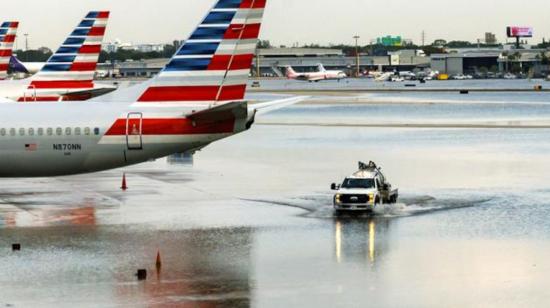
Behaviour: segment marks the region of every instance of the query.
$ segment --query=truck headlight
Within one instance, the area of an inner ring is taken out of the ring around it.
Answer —
[[[374,203],[375,201],[375,199],[374,192],[372,192],[368,194],[369,199],[369,203]]]
[[[336,194],[335,197],[335,203],[339,204],[341,203],[340,196],[341,196],[340,194]]]

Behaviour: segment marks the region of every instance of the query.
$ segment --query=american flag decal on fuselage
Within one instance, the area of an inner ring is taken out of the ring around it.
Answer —
[[[25,150],[29,152],[32,152],[37,151],[38,147],[36,143],[31,143],[33,144],[25,144]]]
[[[0,80],[6,79],[8,75],[9,62],[13,51],[13,47],[15,40],[19,23],[17,22],[3,22],[0,26]]]
[[[140,97],[138,101],[144,103],[181,102],[202,104],[213,104],[244,99],[247,80],[251,68],[264,11],[266,0],[219,0],[214,7],[188,39],[181,47],[159,75],[152,81],[150,85]]]
[[[88,13],[64,42],[61,46],[50,58],[42,69],[35,75],[31,78],[31,82],[28,88],[29,95],[19,98],[19,101],[57,101],[68,92],[73,92],[89,90],[94,88],[94,77],[108,20],[110,13],[106,11],[93,11]],[[72,100],[88,99],[86,97],[68,97]]]

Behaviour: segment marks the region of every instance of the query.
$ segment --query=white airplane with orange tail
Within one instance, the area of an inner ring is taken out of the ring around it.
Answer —
[[[103,11],[93,11],[88,13],[64,42],[36,74],[29,78],[18,80],[0,80],[0,96],[14,101],[26,102],[70,100],[71,101],[88,99],[114,91],[116,87],[108,85],[99,85],[93,81],[110,12]],[[0,32],[13,33],[4,37],[5,42],[0,44],[8,44],[14,40],[17,23],[3,23],[8,28],[0,27]],[[9,49],[0,50],[0,56],[6,56],[8,60],[0,58],[1,63],[9,61],[12,56],[12,44]],[[0,71],[0,78],[4,72]],[[0,70],[4,67],[0,66]]]
[[[343,71],[331,70],[326,70],[322,64],[318,64],[318,71],[314,72],[300,73],[295,72],[291,66],[286,66],[286,77],[290,79],[306,81],[313,82],[317,82],[323,80],[339,80],[347,78],[347,75]]]
[[[254,122],[256,115],[302,101],[304,97],[299,97],[250,105],[244,99],[247,82],[267,0],[217,0],[214,6],[190,37],[179,49],[162,71],[156,77],[136,86],[119,90],[88,101],[63,103],[43,102],[24,104],[14,102],[0,104],[0,177],[35,177],[58,176],[93,172],[126,166],[164,157],[175,153],[190,152],[203,148],[213,142],[248,130]]]

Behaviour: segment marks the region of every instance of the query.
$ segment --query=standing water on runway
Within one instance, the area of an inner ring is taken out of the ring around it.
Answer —
[[[3,180],[0,193],[0,306],[126,306],[205,305],[269,307],[402,307],[477,306],[545,306],[550,300],[546,287],[550,282],[550,208],[547,201],[550,197],[550,129],[390,128],[260,125],[242,135],[217,143],[198,152],[191,161],[160,160],[126,169],[129,190],[119,190],[122,170],[57,179]],[[352,105],[351,111],[337,104],[300,105],[265,119],[293,123],[305,119],[321,124],[392,117],[396,121],[410,118],[420,122],[442,119],[468,121],[527,121],[550,114],[542,103],[536,113],[527,106],[505,102],[497,108],[481,104],[425,105]],[[380,208],[372,215],[333,215],[331,183],[346,176],[358,160],[376,160],[400,192],[400,203]],[[139,283],[134,274],[138,268],[148,269],[148,280]],[[155,256],[160,249],[163,260],[161,271],[155,269]],[[21,243],[21,252],[11,252],[11,243]]]

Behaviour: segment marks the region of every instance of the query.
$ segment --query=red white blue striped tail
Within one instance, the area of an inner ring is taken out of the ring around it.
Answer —
[[[172,102],[170,103],[203,104],[208,105],[240,100],[244,98],[247,81],[251,68],[266,4],[266,0],[218,0],[212,9],[189,38],[181,47],[162,71],[150,82],[148,87],[139,98],[137,102],[158,103]]]
[[[58,100],[60,96],[59,93],[80,90],[94,89],[94,85],[93,81],[106,28],[110,13],[107,11],[93,11],[88,13],[64,42],[61,46],[50,58],[45,65],[32,79],[29,90],[36,91],[37,100]]]
[[[3,22],[0,26],[0,80],[6,79],[8,75],[9,62],[13,52],[13,47],[15,40],[19,23],[17,22]]]

